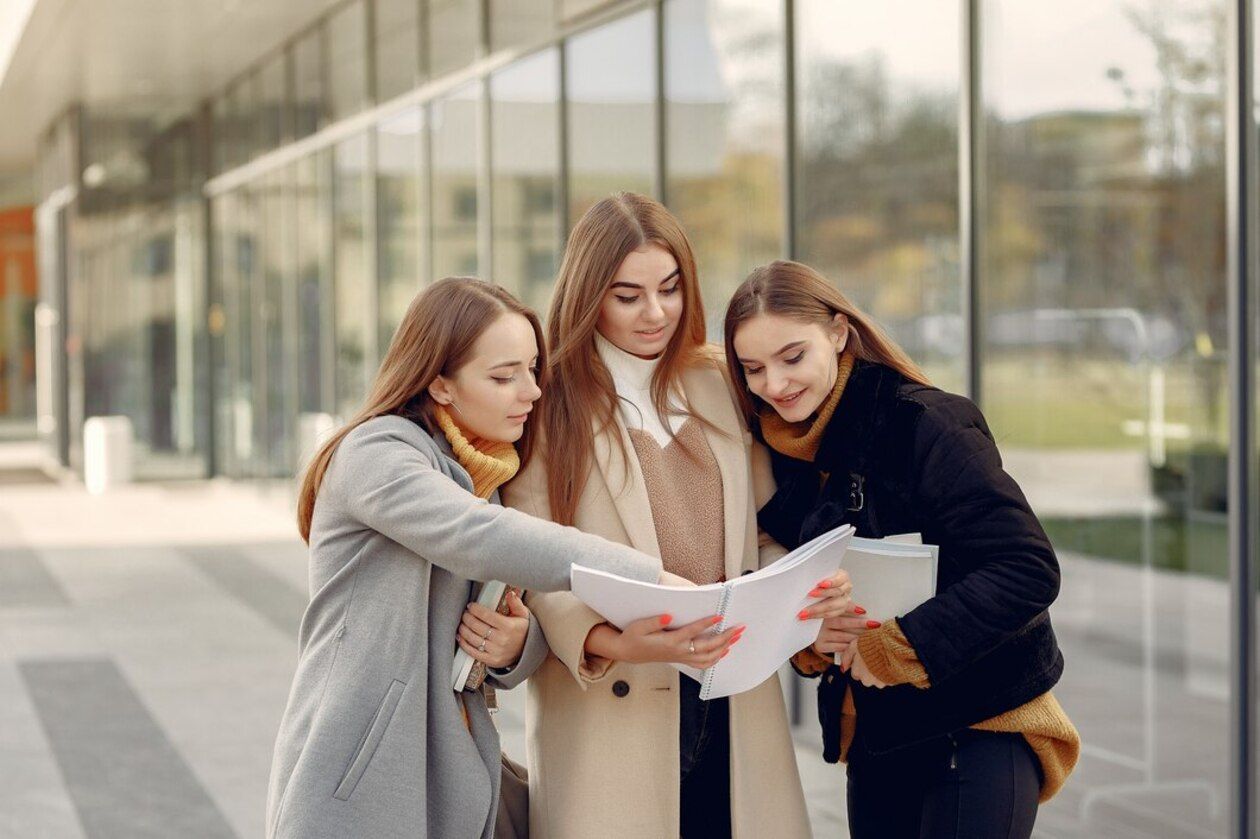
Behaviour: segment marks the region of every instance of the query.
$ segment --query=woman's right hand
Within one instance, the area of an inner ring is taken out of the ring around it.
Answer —
[[[832,656],[843,654],[850,644],[858,639],[863,632],[880,627],[880,622],[863,617],[865,610],[855,605],[844,615],[825,619],[811,648],[817,653],[824,656]]]
[[[735,626],[715,635],[705,634],[722,619],[717,616],[707,617],[673,629],[669,628],[671,621],[670,615],[660,615],[632,622],[618,635],[612,657],[620,661],[635,663],[655,662],[681,664],[700,669],[711,667],[729,652],[729,647],[738,641],[745,627]]]

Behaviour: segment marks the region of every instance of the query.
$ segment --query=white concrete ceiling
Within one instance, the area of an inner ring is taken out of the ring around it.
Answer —
[[[20,31],[5,70],[5,40],[0,36],[0,175],[30,169],[34,163],[37,138],[66,107],[76,102],[136,110],[149,105],[164,112],[187,110],[343,0],[36,0],[23,27],[20,20],[30,0],[0,0],[0,33]]]

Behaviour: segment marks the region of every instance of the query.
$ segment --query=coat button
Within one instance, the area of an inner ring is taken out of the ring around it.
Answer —
[[[630,691],[630,686],[623,680],[616,680],[612,686],[612,691],[616,697],[625,697]]]

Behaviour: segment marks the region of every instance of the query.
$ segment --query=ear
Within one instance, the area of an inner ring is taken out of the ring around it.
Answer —
[[[832,319],[830,327],[831,339],[837,353],[842,352],[846,348],[849,332],[849,322],[846,316],[842,313],[836,313]]]
[[[453,401],[453,393],[452,395],[450,384],[443,376],[438,375],[428,387],[427,391],[431,398],[438,404],[444,406],[449,406]]]

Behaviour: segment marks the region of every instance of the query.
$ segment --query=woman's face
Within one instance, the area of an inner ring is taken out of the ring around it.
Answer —
[[[600,335],[624,351],[645,358],[655,358],[667,347],[683,315],[683,294],[679,267],[671,252],[656,244],[650,243],[628,254],[619,267],[602,301],[597,326]]]
[[[536,381],[538,358],[537,340],[530,322],[519,313],[505,312],[483,332],[476,342],[470,359],[452,376],[439,376],[429,387],[430,396],[439,404],[447,406],[453,420],[468,435],[494,442],[516,442],[522,436],[528,416],[541,393]]]
[[[765,313],[754,316],[737,327],[733,342],[738,361],[742,365],[749,390],[773,407],[784,420],[791,422],[805,420],[819,408],[828,397],[835,384],[838,366],[838,353],[842,351],[847,340],[847,324],[842,314],[826,325]]]

